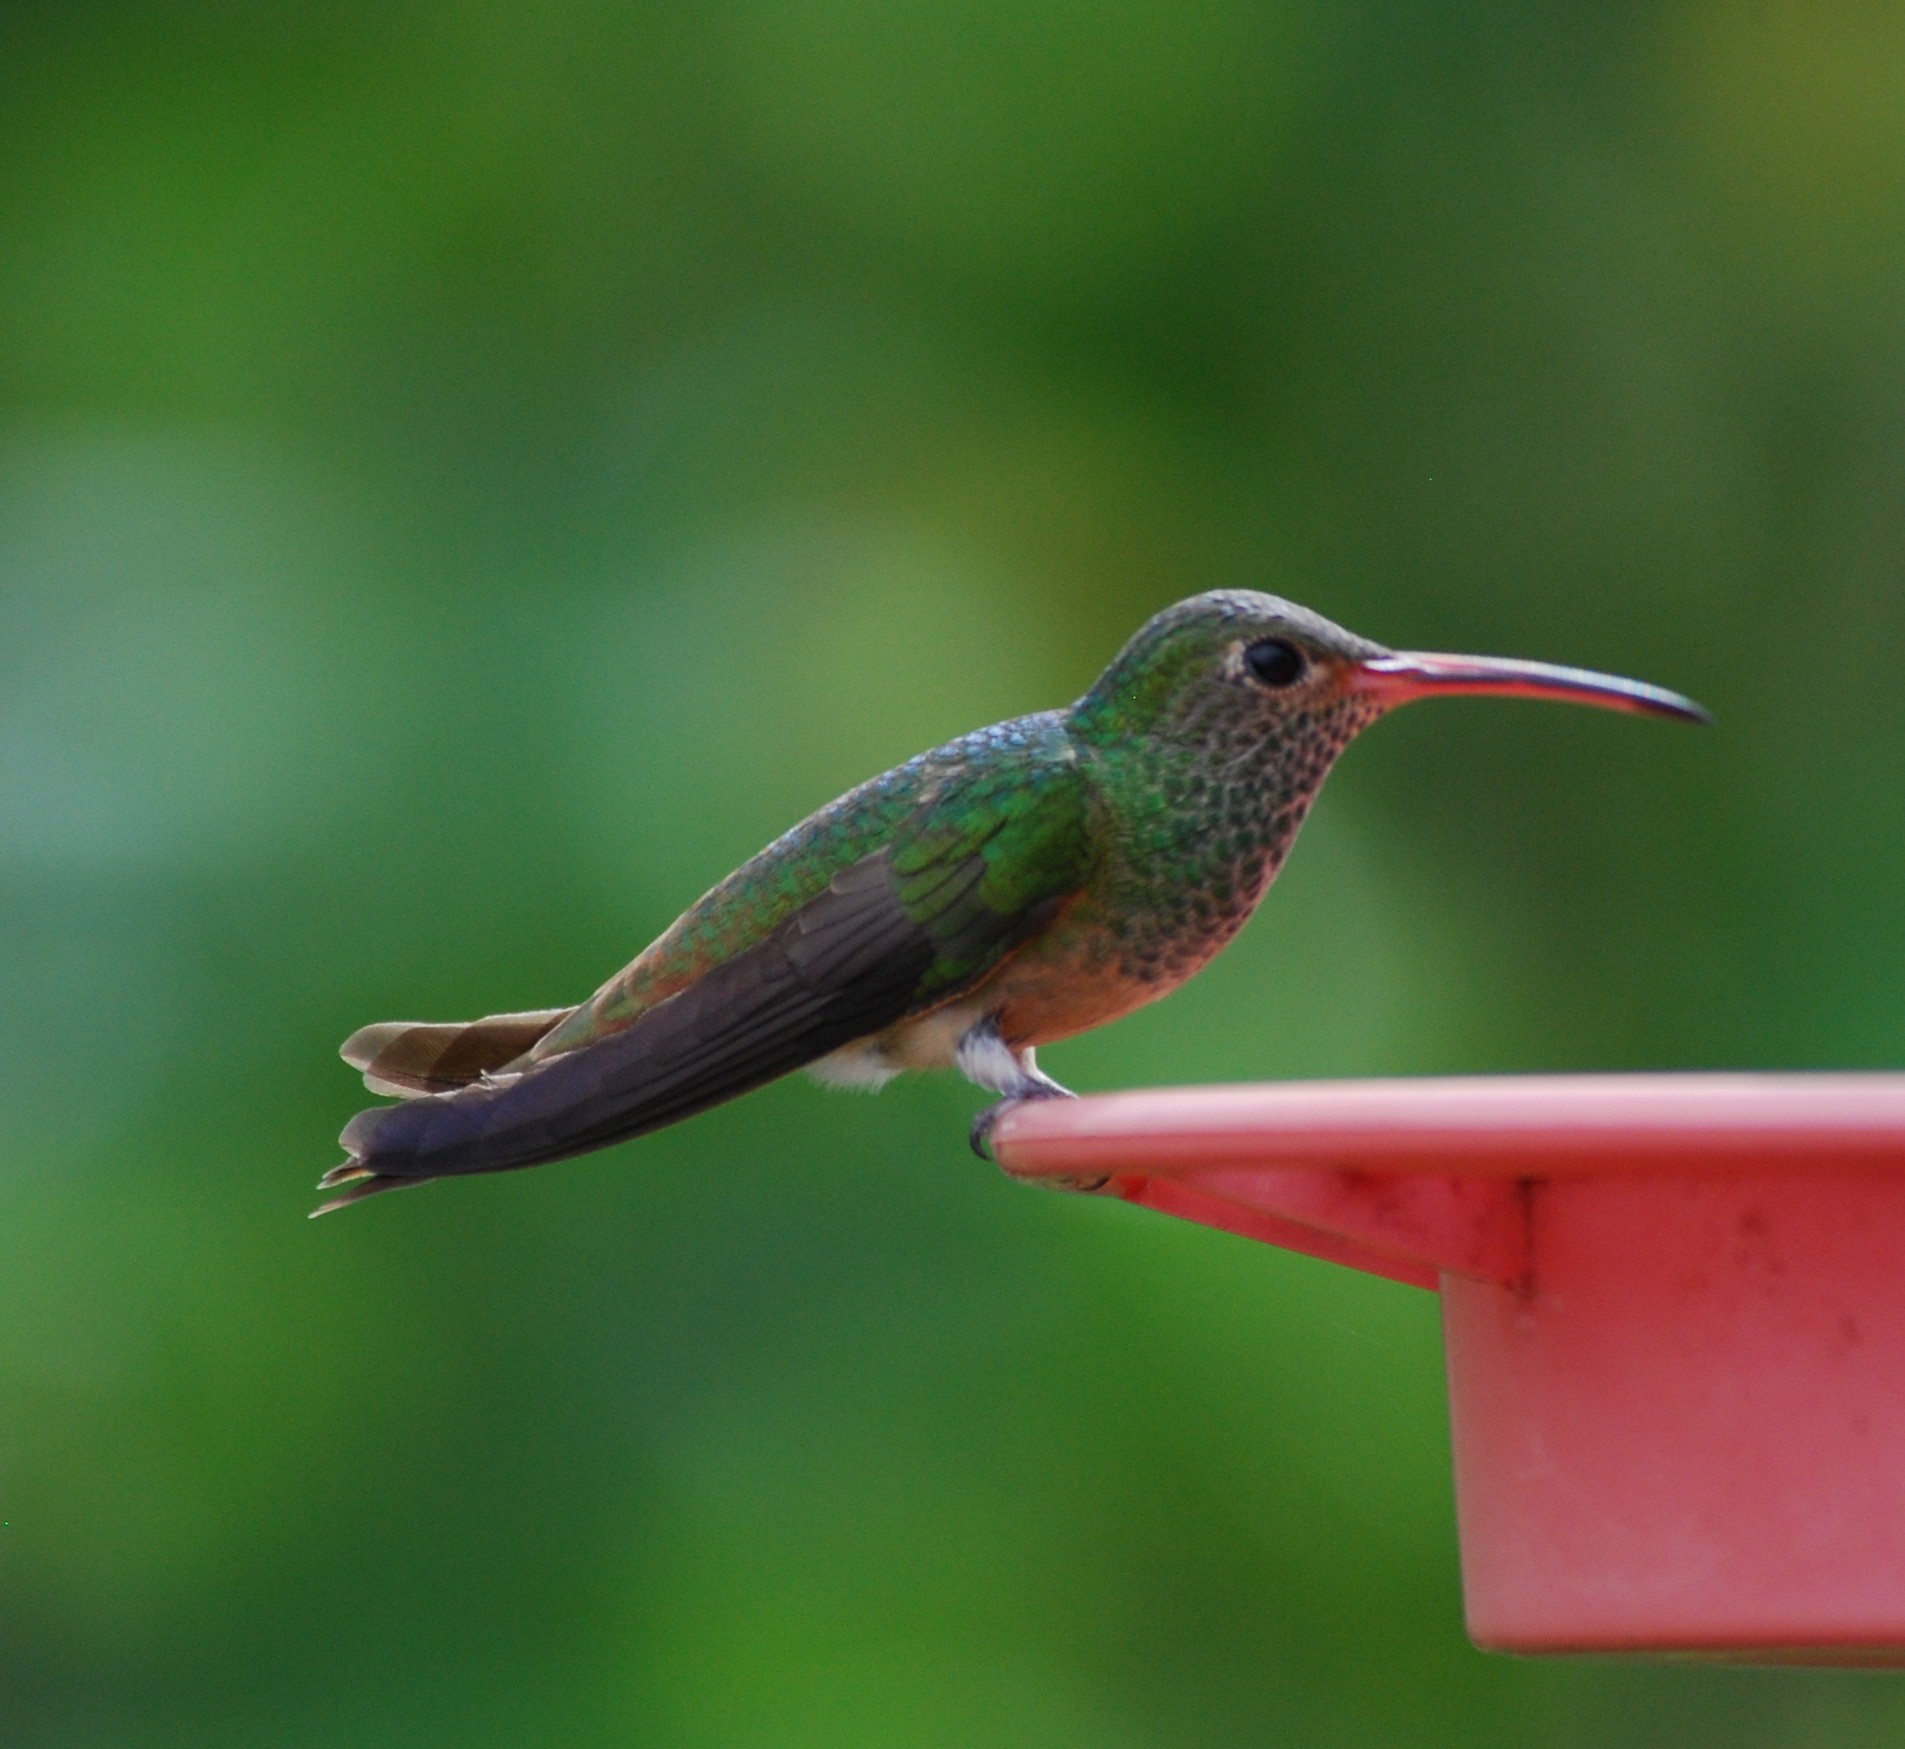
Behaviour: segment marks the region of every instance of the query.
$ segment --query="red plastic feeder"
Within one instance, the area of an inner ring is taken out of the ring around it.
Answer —
[[[993,1147],[1006,1169],[1025,1178],[1111,1176],[1105,1190],[1135,1203],[1442,1292],[1468,1631],[1482,1648],[1523,1653],[1625,1653],[1763,1662],[1905,1665],[1905,1074],[1578,1077],[1329,1083],[1159,1090],[1024,1105],[999,1122]]]

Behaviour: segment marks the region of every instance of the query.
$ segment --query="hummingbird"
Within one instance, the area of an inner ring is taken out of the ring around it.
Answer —
[[[971,1141],[982,1157],[995,1119],[1014,1102],[1070,1095],[1037,1065],[1037,1049],[1116,1019],[1167,994],[1209,962],[1238,932],[1266,893],[1338,755],[1367,725],[1409,700],[1471,693],[1553,699],[1704,723],[1709,714],[1686,697],[1639,681],[1528,660],[1389,650],[1283,598],[1222,589],[1177,602],[1145,623],[1077,703],[981,728],[872,778],[806,818],[706,893],[626,967],[577,1007],[500,1014],[465,1023],[384,1022],[359,1029],[340,1049],[372,1092],[400,1100],[358,1113],[339,1138],[348,1158],[320,1181],[341,1193],[315,1214],[434,1178],[517,1169],[573,1157],[673,1124],[802,1067],[826,1083],[875,1089],[901,1071],[951,1066],[998,1099],[973,1121]]]

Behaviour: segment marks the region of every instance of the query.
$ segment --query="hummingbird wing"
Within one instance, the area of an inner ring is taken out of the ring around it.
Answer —
[[[767,852],[707,898],[671,934],[681,952],[721,927],[725,908],[747,908],[760,884],[758,867],[777,855],[804,854],[805,885],[825,882],[754,941],[626,1019],[574,1037],[583,1010],[557,1030],[576,1039],[568,1049],[487,1082],[358,1114],[340,1138],[351,1158],[324,1181],[353,1186],[338,1203],[431,1177],[513,1169],[573,1156],[663,1127],[747,1091],[970,989],[1052,918],[1082,882],[1089,850],[1088,794],[1068,746],[978,763],[956,743],[904,785],[868,785],[836,805],[831,854],[794,834]],[[871,851],[850,824],[857,798],[885,819],[903,809]]]

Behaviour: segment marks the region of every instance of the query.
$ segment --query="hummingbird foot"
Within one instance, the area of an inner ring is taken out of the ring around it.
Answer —
[[[994,1165],[998,1163],[991,1149],[991,1135],[999,1120],[1017,1105],[1032,1100],[1076,1097],[1071,1091],[1038,1068],[1032,1046],[1014,1050],[999,1032],[996,1017],[989,1017],[972,1027],[961,1039],[956,1055],[957,1067],[975,1084],[1005,1096],[974,1116],[969,1138],[974,1154]],[[1103,1177],[1076,1180],[1038,1181],[1060,1189],[1096,1190],[1108,1181]]]
[[[991,1164],[999,1164],[991,1151],[991,1135],[999,1120],[1007,1113],[1022,1104],[1044,1099],[1077,1097],[1069,1090],[1053,1082],[1050,1087],[1005,1098],[981,1110],[973,1119],[970,1132],[970,1143],[975,1155]],[[1107,1180],[1101,1178],[1077,1181],[1054,1181],[1059,1188],[1097,1188]]]

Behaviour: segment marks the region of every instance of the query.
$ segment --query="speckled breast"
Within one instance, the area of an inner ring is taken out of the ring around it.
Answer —
[[[1101,776],[1105,805],[1102,860],[1083,892],[1043,937],[996,974],[1003,1029],[1014,1042],[1048,1043],[1105,1022],[1166,994],[1203,967],[1236,936],[1274,879],[1335,759],[1376,712],[1353,696],[1324,711],[1297,715],[1268,736],[1215,726],[1207,738],[1160,744],[1123,754]]]

